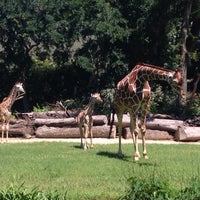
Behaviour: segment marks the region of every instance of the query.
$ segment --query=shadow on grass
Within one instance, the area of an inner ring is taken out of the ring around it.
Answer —
[[[141,157],[140,161],[134,162],[137,164],[139,165],[137,166],[143,167],[141,166],[146,166],[149,167],[147,166],[152,166],[156,167],[158,165],[153,162],[145,160],[142,158]]]
[[[74,148],[79,149],[84,149],[80,146],[82,145],[74,145]]]
[[[129,156],[127,156],[123,155],[123,157],[119,157],[118,154],[118,153],[109,152],[105,151],[101,151],[97,153],[98,156],[102,156],[110,158],[114,158],[120,160],[128,162],[131,162],[141,167],[143,166],[152,167],[152,166],[156,167],[159,165],[153,161],[149,160],[145,160],[142,156],[139,161],[135,161],[133,157]]]
[[[120,159],[118,160],[129,161],[127,162],[131,161],[129,159],[130,157],[123,155],[123,157],[119,157],[118,153],[114,153],[105,151],[101,151],[97,153],[97,155],[106,157],[111,158]]]

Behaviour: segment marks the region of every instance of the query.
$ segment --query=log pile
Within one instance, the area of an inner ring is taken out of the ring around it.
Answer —
[[[178,141],[200,141],[200,127],[189,127],[179,126],[175,134],[175,139]]]
[[[47,112],[43,112],[19,113],[16,116],[17,120],[12,120],[12,124],[10,128],[10,134],[15,135],[21,135],[27,138],[34,136],[40,138],[80,138],[80,134],[79,130],[78,125],[74,117],[66,118],[66,113],[62,111],[51,111]],[[116,126],[111,127],[108,123],[107,117],[104,115],[93,115],[93,126],[92,130],[93,132],[93,136],[97,138],[108,138],[110,135],[113,139],[116,135]]]
[[[18,113],[16,116],[17,119],[12,119],[10,123],[10,127],[9,136],[22,136],[26,138],[36,137],[41,138],[80,138],[79,128],[78,128],[76,120],[74,117],[67,118],[65,111],[51,111],[47,112],[43,112],[35,113],[37,112],[25,113]],[[146,135],[146,139],[157,140],[172,140],[174,139],[180,141],[200,141],[200,127],[192,127],[185,125],[184,121],[173,119],[172,117],[164,115],[149,115],[147,119],[146,125],[147,129]],[[94,115],[93,118],[94,124],[93,129],[93,134],[95,138],[109,138],[107,137],[115,138],[117,134],[118,121],[116,115],[111,116],[110,122],[113,116],[113,125],[109,124],[106,115]],[[127,114],[123,116],[123,120],[122,124],[123,128],[123,137],[126,139],[132,138],[130,131],[130,118]],[[139,135],[140,140],[142,135]]]
[[[146,124],[147,131],[146,134],[146,139],[161,140],[170,140],[174,139],[180,141],[200,141],[200,127],[191,127],[185,126],[185,125],[184,121],[170,118],[165,119],[164,117],[154,118],[150,116],[151,117],[147,117]],[[130,119],[129,115],[123,115],[123,119],[122,124],[123,129],[122,133],[124,138],[132,138],[132,136],[130,132]],[[118,120],[116,115],[114,115],[114,120],[113,124],[117,127],[118,127]],[[139,137],[141,140],[141,136],[139,133]],[[111,121],[112,119],[113,115],[112,117],[111,115]],[[139,124],[140,126],[140,122],[139,120]]]

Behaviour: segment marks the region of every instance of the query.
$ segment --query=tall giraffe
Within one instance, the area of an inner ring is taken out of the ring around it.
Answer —
[[[118,153],[120,157],[122,157],[121,142],[122,126],[122,122],[123,114],[126,110],[130,115],[130,128],[133,139],[135,151],[134,158],[135,161],[139,160],[140,156],[138,146],[138,133],[141,132],[142,136],[143,152],[144,159],[148,159],[146,148],[145,136],[146,130],[146,114],[148,109],[150,105],[151,92],[150,87],[148,81],[151,80],[163,80],[168,82],[171,86],[173,88],[179,92],[182,98],[184,98],[184,93],[182,85],[182,74],[180,70],[173,71],[165,69],[155,66],[147,64],[142,63],[138,63],[127,76],[125,76],[122,80],[118,82],[114,97],[114,108],[118,118],[119,147]],[[141,125],[139,129],[138,122],[138,111],[141,110]]]
[[[2,137],[1,141],[3,144],[4,138],[4,134],[6,131],[6,143],[8,140],[9,125],[11,113],[11,108],[15,101],[20,99],[24,97],[25,91],[23,87],[23,84],[19,82],[17,82],[13,87],[11,91],[10,92],[9,96],[4,98],[2,102],[0,104],[0,120],[2,123]]]
[[[87,150],[88,146],[87,139],[89,133],[90,135],[90,147],[93,148],[93,141],[92,143],[93,135],[92,131],[93,121],[92,116],[94,109],[95,103],[99,102],[103,102],[99,93],[93,93],[95,94],[91,94],[90,100],[88,104],[84,109],[80,111],[76,119],[79,127],[81,138],[81,147],[83,147],[85,151],[86,150]],[[84,147],[83,144],[83,135],[84,137]]]

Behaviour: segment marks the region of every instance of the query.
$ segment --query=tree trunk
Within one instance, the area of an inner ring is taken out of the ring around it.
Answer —
[[[64,127],[62,128],[56,127],[40,126],[42,127],[38,127],[35,133],[36,133],[36,137],[41,138],[80,138],[80,134],[79,129],[78,127],[71,127],[73,128]],[[105,125],[103,126],[96,126],[92,127],[93,137],[96,138],[109,138],[110,126]],[[114,126],[112,130],[112,138],[115,138],[116,134],[116,127]]]
[[[163,119],[151,118],[147,118],[146,123],[146,128],[148,129],[164,131],[172,132],[176,132],[178,128],[178,126],[182,126],[183,125],[183,121],[181,120]],[[130,127],[130,117],[127,115],[123,115],[122,126],[123,127]],[[118,120],[116,114],[114,117],[114,125],[118,126]],[[139,124],[140,126],[140,122],[139,120]]]
[[[173,140],[174,136],[173,138],[173,135],[166,131],[162,131],[156,130],[147,129],[146,132],[145,139],[150,140]],[[125,139],[129,139],[132,138],[131,131],[130,133],[130,129],[131,128],[127,127],[123,129],[123,136]],[[142,139],[141,133],[140,132],[138,136],[140,140],[141,139]]]
[[[31,138],[34,133],[34,129],[33,125],[30,121],[28,122],[24,120],[13,120],[13,118],[10,122],[9,129],[9,136],[13,135],[14,136],[22,136],[26,138]],[[0,126],[0,133],[2,130],[2,126]]]
[[[176,132],[175,135],[175,139],[179,141],[199,141],[200,139],[200,127],[184,127],[180,126]]]
[[[37,126],[41,126],[45,125],[47,126],[64,127],[77,127],[78,125],[75,118],[69,118],[53,119],[48,119],[36,118],[34,121],[35,125]],[[93,116],[93,124],[94,126],[107,125],[107,117],[104,115],[95,115],[97,116]]]
[[[189,23],[189,19],[191,11],[192,3],[193,0],[185,0],[186,5],[184,14],[183,19],[181,34],[182,39],[181,50],[181,66],[183,74],[183,85],[185,97],[187,94],[187,71],[188,57],[189,59],[187,52],[187,46],[186,42],[188,37]],[[186,99],[184,99],[182,103],[185,105],[186,105]],[[185,110],[183,114],[184,116],[185,114]]]

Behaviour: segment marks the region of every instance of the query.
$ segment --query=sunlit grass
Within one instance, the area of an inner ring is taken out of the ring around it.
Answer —
[[[97,199],[116,199],[124,193],[127,187],[127,179],[131,176],[145,178],[157,177],[169,182],[171,186],[180,189],[186,186],[189,180],[193,177],[200,176],[200,162],[199,145],[179,144],[181,145],[170,145],[148,144],[147,148],[149,155],[149,160],[144,160],[142,157],[139,162],[135,163],[132,157],[133,153],[133,145],[129,144],[123,145],[124,160],[117,157],[118,144],[102,145],[95,145],[95,149],[90,149],[85,152],[75,143],[49,143],[22,144],[6,144],[0,145],[0,187],[4,188],[15,185],[22,185],[28,188],[38,188],[45,191],[57,190],[63,192],[67,192],[68,199]]]

